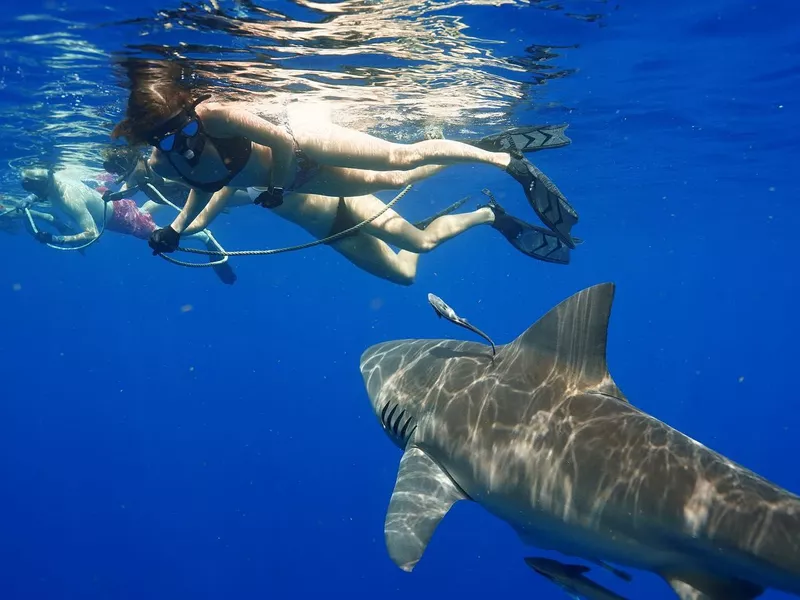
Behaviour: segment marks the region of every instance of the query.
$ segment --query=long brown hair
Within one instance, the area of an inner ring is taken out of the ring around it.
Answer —
[[[130,145],[149,143],[149,134],[157,126],[184,108],[192,104],[193,95],[188,88],[179,82],[182,72],[181,66],[172,61],[143,60],[127,59],[117,63],[122,68],[128,81],[124,84],[130,91],[125,118],[115,126],[111,134],[112,139],[125,138]]]

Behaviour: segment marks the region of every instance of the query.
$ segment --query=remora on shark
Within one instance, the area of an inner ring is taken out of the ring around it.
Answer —
[[[771,587],[800,596],[800,499],[633,406],[623,395],[608,372],[606,360],[607,331],[615,285],[603,284],[585,289],[559,304],[511,343],[499,347],[495,359],[487,346],[474,342],[447,340],[401,340],[374,345],[361,356],[361,371],[374,409],[390,439],[404,451],[385,523],[386,544],[393,562],[410,572],[421,557],[437,525],[455,502],[471,499],[511,525],[526,543],[581,558],[620,564],[661,574],[681,599],[749,600]]]

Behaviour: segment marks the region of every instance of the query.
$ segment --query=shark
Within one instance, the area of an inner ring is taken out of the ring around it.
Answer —
[[[512,527],[526,545],[601,564],[611,563],[658,574],[681,600],[751,600],[769,588],[800,596],[800,498],[637,408],[622,392],[608,372],[606,355],[608,327],[616,285],[604,283],[584,289],[558,304],[509,344],[498,345],[496,355],[483,343],[443,339],[408,339],[380,343],[367,349],[360,358],[360,369],[373,410],[386,434],[403,452],[383,526],[389,556],[400,569],[411,572],[423,554],[436,528],[453,505],[461,501],[475,502]]]

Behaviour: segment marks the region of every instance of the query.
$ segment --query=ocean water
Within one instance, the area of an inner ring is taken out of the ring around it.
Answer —
[[[237,284],[223,287],[207,269],[182,269],[153,256],[143,241],[108,234],[83,255],[46,249],[26,235],[0,235],[0,458],[0,599],[312,598],[566,597],[524,565],[521,557],[540,552],[524,547],[509,527],[474,504],[460,503],[444,518],[416,571],[404,574],[387,558],[382,527],[400,456],[373,416],[357,366],[360,353],[375,342],[412,337],[463,337],[464,332],[435,317],[425,298],[433,291],[500,343],[510,341],[556,303],[586,286],[610,280],[618,284],[607,349],[611,373],[633,404],[790,490],[800,491],[796,338],[800,329],[797,271],[800,185],[795,177],[800,147],[800,20],[796,3],[726,0],[693,3],[635,2],[359,2],[311,4],[286,0],[211,4],[137,2],[121,8],[84,0],[7,5],[0,21],[0,146],[2,195],[22,198],[18,168],[40,162],[99,170],[98,152],[124,111],[126,93],[115,80],[110,57],[126,54],[182,60],[229,97],[277,109],[292,96],[339,101],[339,118],[396,140],[437,124],[450,136],[528,123],[569,123],[570,147],[532,155],[581,213],[575,234],[584,239],[567,267],[538,263],[520,254],[488,227],[471,231],[422,257],[416,284],[402,288],[360,272],[328,247],[277,256],[236,259]],[[397,210],[414,220],[469,193],[473,207],[488,186],[512,213],[535,220],[516,182],[488,166],[455,166],[415,187]],[[222,214],[213,231],[228,249],[268,248],[307,241],[306,235],[254,206]],[[596,578],[629,598],[667,599],[675,596],[657,576],[637,572],[629,585],[597,572]],[[763,598],[789,597],[769,590]]]

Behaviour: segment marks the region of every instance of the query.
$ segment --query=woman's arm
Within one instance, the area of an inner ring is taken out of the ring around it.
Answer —
[[[198,215],[208,204],[212,194],[199,191],[194,189],[190,189],[186,202],[183,207],[170,226],[173,230],[179,234],[183,233],[186,228],[191,225],[194,220]],[[160,177],[167,179],[179,179],[180,176],[157,149],[154,149],[148,159],[148,164],[151,170]]]
[[[273,164],[270,170],[270,185],[275,185],[273,178],[276,171],[286,173],[291,164],[293,153],[293,139],[284,129],[244,110],[220,106],[211,106],[201,111],[203,125],[211,136],[226,137],[243,136],[258,144],[270,148],[273,152]],[[191,228],[189,233],[199,231],[211,222],[224,207],[230,192],[217,198],[213,206],[208,206],[213,195],[193,189],[190,193],[183,209],[170,226],[180,235]],[[195,227],[194,220],[207,209],[203,220]],[[150,157],[151,165],[156,169],[154,162],[155,152]]]
[[[224,187],[213,195],[207,204],[189,226],[182,231],[183,235],[189,235],[203,230],[213,221],[226,206],[228,200],[237,189],[233,187]]]
[[[195,220],[208,206],[213,194],[192,189],[189,194],[186,203],[181,211],[173,221],[171,225],[172,229],[179,234],[183,233],[193,224]]]
[[[283,127],[276,126],[268,121],[245,110],[218,105],[210,107],[203,112],[201,116],[204,125],[211,136],[230,137],[240,136],[245,137],[258,144],[271,148],[292,152],[294,140]]]
[[[268,121],[245,110],[220,106],[211,106],[203,113],[202,120],[211,136],[228,137],[241,136],[249,139],[254,143],[267,147],[271,150],[272,167],[269,172],[269,187],[283,186],[288,183],[276,179],[276,175],[280,176],[288,172],[291,166],[294,154],[294,138],[282,127],[276,126]]]

